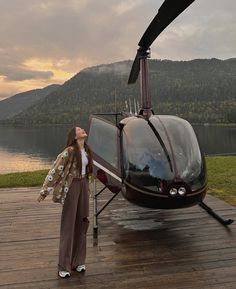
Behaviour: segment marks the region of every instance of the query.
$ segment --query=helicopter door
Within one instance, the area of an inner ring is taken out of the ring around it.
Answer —
[[[113,192],[120,191],[121,185],[121,179],[119,155],[120,155],[119,144],[119,129],[115,125],[111,123],[106,120],[96,117],[92,116],[90,120],[88,140],[88,143],[91,148],[93,152],[94,175]]]

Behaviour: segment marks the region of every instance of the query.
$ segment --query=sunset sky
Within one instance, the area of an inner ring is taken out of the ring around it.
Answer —
[[[155,15],[163,0],[59,0],[0,0],[0,16],[1,20],[0,33],[0,100],[20,92],[36,88],[41,88],[53,83],[63,83],[83,68],[99,64],[109,63],[133,58],[136,54],[137,44],[146,28]],[[186,60],[198,58],[217,58],[224,59],[236,57],[236,0],[197,0],[170,25],[152,45],[152,58],[178,60]]]

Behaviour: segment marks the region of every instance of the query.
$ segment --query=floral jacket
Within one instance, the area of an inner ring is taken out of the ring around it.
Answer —
[[[52,199],[55,202],[63,204],[70,186],[74,177],[79,177],[79,173],[76,167],[76,162],[73,157],[73,147],[68,147],[61,153],[57,157],[56,161],[54,162],[52,167],[48,173],[46,177],[41,190],[40,195],[44,198],[50,194],[53,194]]]

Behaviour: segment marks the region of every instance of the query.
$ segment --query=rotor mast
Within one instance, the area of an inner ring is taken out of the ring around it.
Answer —
[[[139,46],[137,53],[132,66],[128,81],[128,84],[135,83],[141,69],[140,79],[141,101],[141,108],[139,114],[144,116],[148,118],[153,113],[151,105],[151,98],[149,93],[148,74],[148,67],[147,60],[150,56],[150,47],[153,42],[168,25],[180,14],[190,5],[196,0],[165,0],[159,9],[157,14],[152,21],[144,33],[141,39],[138,44]]]
[[[143,52],[141,50],[140,60],[140,87],[141,107],[139,113],[141,115],[148,118],[152,115],[152,108],[150,92],[149,88],[148,65],[148,58],[150,58],[150,49],[147,50]],[[143,48],[138,49],[140,50]]]

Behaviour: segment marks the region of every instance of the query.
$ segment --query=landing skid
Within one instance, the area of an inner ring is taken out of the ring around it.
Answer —
[[[221,216],[214,212],[215,211],[208,206],[202,201],[199,203],[200,208],[201,207],[209,214],[221,223],[222,225],[227,226],[233,223],[235,221],[231,219],[225,219],[221,217]]]
[[[100,214],[111,202],[119,193],[113,193],[113,196],[98,210],[97,202],[98,200],[98,196],[108,187],[106,186],[105,186],[100,190],[97,192],[96,184],[96,180],[94,178],[93,184],[94,188],[93,189],[93,233],[95,238],[97,236],[98,226],[98,217]]]
[[[94,178],[93,184],[94,188],[93,186],[93,234],[95,238],[97,236],[98,228],[98,217],[102,211],[106,208],[119,193],[113,193],[113,195],[99,210],[97,204],[99,195],[108,187],[106,186],[105,186],[97,192],[96,184],[96,180]],[[224,219],[202,201],[199,204],[199,206],[203,208],[207,213],[213,217],[224,226],[227,226],[233,223],[235,221],[231,219]]]

